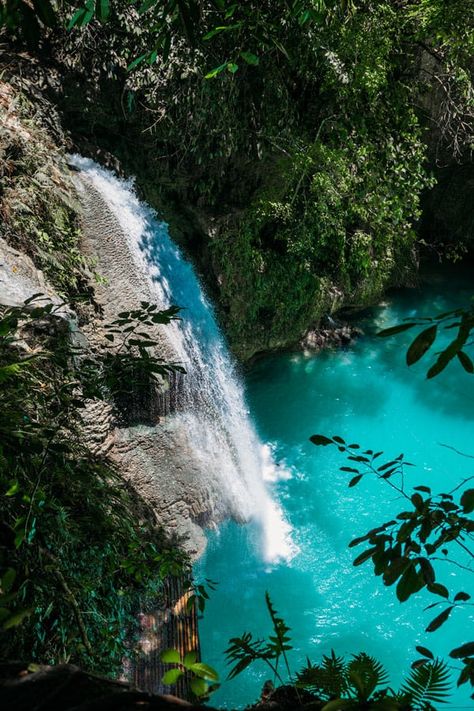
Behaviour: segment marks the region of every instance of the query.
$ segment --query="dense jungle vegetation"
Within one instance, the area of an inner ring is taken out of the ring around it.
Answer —
[[[144,197],[169,218],[176,237],[195,258],[217,303],[220,318],[235,353],[244,361],[260,352],[293,345],[324,316],[342,307],[371,304],[389,286],[415,284],[419,259],[427,253],[454,260],[473,250],[474,209],[463,184],[472,183],[474,134],[474,3],[457,0],[251,0],[184,0],[123,2],[119,0],[5,0],[0,11],[5,62],[2,76],[34,107],[34,121],[47,123],[38,94],[57,107],[61,122],[57,140],[65,147],[117,157],[126,171],[135,173]],[[175,542],[168,540],[151,510],[127,487],[110,464],[91,454],[81,439],[81,411],[91,397],[119,403],[131,379],[138,386],[179,366],[149,359],[150,336],[137,335],[121,355],[80,352],[71,343],[64,319],[39,300],[18,308],[2,308],[0,323],[0,469],[2,517],[0,547],[0,654],[49,663],[73,660],[88,669],[114,674],[133,649],[133,621],[136,610],[157,598],[166,575],[190,576],[189,562]],[[43,186],[31,187],[36,151],[6,143],[2,148],[2,234],[8,243],[28,252],[66,300],[92,299],[89,273],[79,252],[79,232],[72,207],[53,213],[41,198]],[[404,582],[403,595],[427,585],[447,601],[416,547],[414,529],[435,522],[435,508],[452,540],[473,536],[464,516],[472,512],[472,496],[455,504],[423,498],[418,491],[410,499],[412,505],[395,558],[376,561],[386,529],[366,534],[371,547],[358,562],[372,559],[380,575],[392,566]],[[356,685],[356,703],[366,703],[384,676],[375,664],[359,658],[353,668],[335,658],[300,673],[300,688],[324,690],[328,700]],[[233,658],[236,662],[266,653],[272,664],[284,658],[287,630],[267,599],[276,635],[263,650],[234,641]],[[159,313],[143,305],[110,327],[110,341],[128,343],[133,329],[175,318],[177,312]],[[423,648],[424,662],[404,689],[405,699],[431,681],[420,677],[439,663]],[[474,684],[473,644],[456,653],[465,660],[462,682]],[[472,360],[460,354],[472,328],[472,322],[451,353],[472,374]],[[435,342],[433,330],[416,345],[419,358]],[[444,669],[438,667],[433,702],[445,689]],[[401,708],[379,695],[380,708]],[[367,677],[357,687],[358,663]],[[454,220],[446,232],[446,213]],[[334,439],[315,443],[337,445]]]
[[[49,71],[42,78],[64,115],[64,122],[82,146],[81,138],[120,157],[125,167],[136,175],[148,201],[161,208],[175,226],[175,235],[194,253],[219,304],[222,319],[235,352],[244,359],[259,351],[294,343],[324,313],[344,304],[366,304],[388,286],[415,281],[421,197],[434,184],[433,171],[445,176],[454,162],[468,160],[472,142],[473,97],[471,81],[474,9],[470,3],[443,0],[271,2],[175,2],[55,4],[40,0],[32,8],[16,0],[5,4],[3,19],[13,38],[37,48]],[[428,210],[426,242],[443,242],[440,250],[458,256],[468,247],[472,234],[472,213],[465,198],[466,211],[455,239],[439,234]],[[448,211],[461,196],[441,195]]]

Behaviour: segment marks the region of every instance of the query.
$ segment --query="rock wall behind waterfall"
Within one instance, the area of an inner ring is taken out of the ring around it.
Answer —
[[[95,402],[89,409],[88,427],[92,439],[99,431],[103,434],[95,444],[97,451],[105,452],[116,463],[124,477],[133,484],[154,508],[166,529],[180,536],[187,536],[189,541],[186,547],[199,553],[205,544],[201,526],[211,521],[215,515],[216,506],[209,492],[202,484],[202,474],[185,433],[177,428],[168,415],[170,408],[170,387],[165,383],[162,390],[151,390],[147,404],[131,397],[119,420],[114,416],[111,405]],[[84,178],[76,179],[81,201],[82,246],[84,253],[96,259],[96,268],[101,278],[94,290],[102,313],[82,328],[88,340],[103,340],[102,324],[112,322],[120,312],[128,310],[142,301],[155,301],[148,284],[127,246],[126,236],[117,220],[97,190]],[[160,342],[159,355],[169,361],[180,359],[172,349],[162,330],[158,326],[152,337]]]

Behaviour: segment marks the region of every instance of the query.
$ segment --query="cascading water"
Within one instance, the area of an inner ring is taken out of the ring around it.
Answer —
[[[243,390],[212,309],[201,287],[191,264],[185,260],[170,238],[166,224],[158,220],[153,210],[136,198],[132,181],[123,181],[91,160],[76,155],[71,158],[71,164],[81,172],[83,181],[97,191],[121,227],[129,255],[147,285],[150,298],[162,308],[177,304],[183,307],[182,320],[165,327],[165,336],[175,359],[183,364],[187,373],[179,390],[180,406],[173,415],[175,426],[187,434],[193,456],[198,459],[205,486],[218,495],[217,506],[219,517],[226,513],[242,521],[253,519],[261,526],[264,558],[270,562],[291,557],[293,550],[290,534],[291,530],[280,509],[267,490],[264,478],[275,478],[270,452],[259,440],[246,409]]]

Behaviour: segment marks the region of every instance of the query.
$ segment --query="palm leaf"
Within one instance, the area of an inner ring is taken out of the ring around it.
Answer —
[[[401,688],[401,694],[409,697],[415,708],[424,708],[427,702],[441,703],[445,702],[446,698],[449,694],[451,685],[450,680],[450,676],[447,665],[437,659],[433,662],[427,663],[412,670],[410,675]]]

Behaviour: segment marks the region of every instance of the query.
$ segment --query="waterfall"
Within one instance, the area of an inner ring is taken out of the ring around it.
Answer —
[[[185,367],[187,373],[180,382],[179,405],[172,414],[173,426],[185,434],[190,444],[189,450],[198,462],[203,484],[213,496],[219,516],[228,515],[240,521],[255,520],[261,528],[263,556],[269,562],[292,557],[291,526],[285,521],[281,509],[267,488],[265,473],[272,469],[271,454],[258,438],[245,404],[243,388],[210,304],[191,265],[170,238],[166,224],[158,219],[154,211],[136,197],[132,180],[122,180],[91,160],[74,155],[70,162],[81,174],[81,178],[96,191],[121,228],[123,247],[140,278],[147,297],[162,309],[174,304],[184,307],[180,319],[163,328],[163,335],[167,342],[166,352]]]

